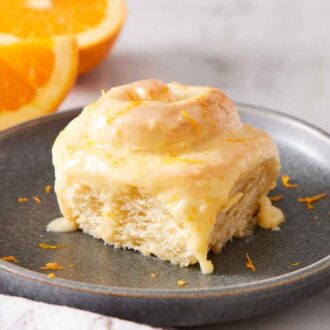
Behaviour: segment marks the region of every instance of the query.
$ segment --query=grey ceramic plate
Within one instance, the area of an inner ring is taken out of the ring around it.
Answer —
[[[54,193],[44,194],[45,185],[52,184],[54,179],[51,161],[51,146],[58,133],[79,111],[60,113],[20,125],[0,134],[0,185],[1,189],[0,208],[0,255],[15,255],[18,260],[17,264],[0,261],[0,291],[57,304],[63,304],[136,321],[159,325],[196,325],[241,319],[272,311],[328,286],[330,282],[330,213],[329,198],[319,201],[314,210],[307,210],[305,206],[297,201],[298,197],[313,195],[330,190],[330,140],[329,135],[300,121],[278,113],[241,105],[241,114],[244,120],[269,131],[279,144],[284,172],[289,174],[299,185],[298,189],[285,189],[280,183],[273,194],[281,194],[285,198],[277,204],[284,210],[287,220],[278,233],[257,229],[254,235],[246,240],[235,240],[226,246],[221,255],[210,255],[215,265],[215,272],[211,275],[202,275],[198,266],[182,269],[152,257],[144,257],[132,251],[116,250],[80,232],[63,234],[47,233],[45,227],[49,221],[60,215]],[[56,279],[48,279],[40,268],[44,263],[56,261],[65,267],[58,272]],[[40,242],[67,245],[57,250],[44,250],[37,247]],[[17,203],[17,197],[39,196],[42,202]],[[247,251],[256,265],[256,271],[252,272],[244,266]],[[179,288],[176,284],[177,279],[186,279],[187,285]],[[151,271],[159,274],[156,279],[150,278]],[[299,262],[299,266],[292,266],[294,262]],[[75,264],[71,269],[68,264]]]

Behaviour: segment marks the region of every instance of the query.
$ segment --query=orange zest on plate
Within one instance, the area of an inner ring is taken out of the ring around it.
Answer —
[[[77,75],[78,56],[78,52],[75,38],[68,36],[51,39],[29,40],[12,39],[8,40],[2,36],[0,40],[0,89],[1,93],[0,102],[0,130],[4,129],[29,119],[38,117],[54,111],[64,98],[74,83]],[[4,10],[0,9],[0,34],[1,32],[1,16]],[[6,2],[11,5],[15,2]]]
[[[302,203],[306,203],[307,210],[308,209],[313,209],[316,207],[312,204],[315,202],[320,200],[321,199],[326,197],[327,195],[327,193],[322,193],[317,195],[309,197],[303,197],[298,199],[298,201]]]
[[[48,263],[41,267],[42,270],[59,270],[63,269],[63,266],[62,266],[55,262],[51,262],[49,263]]]
[[[282,181],[283,186],[287,188],[297,188],[298,186],[298,184],[294,184],[289,181],[291,180],[290,177],[287,175],[282,175],[281,179]]]
[[[41,200],[38,196],[34,196],[32,197],[35,202],[35,203],[40,204],[41,204]]]
[[[256,268],[254,264],[253,263],[253,262],[248,253],[246,253],[246,267],[250,269],[250,270],[254,272],[255,270],[256,272]]]
[[[45,191],[47,194],[51,192],[52,188],[52,186],[50,185],[46,185],[45,187]]]
[[[24,203],[28,202],[28,198],[24,197],[20,197],[17,199],[18,203]]]
[[[282,200],[283,198],[283,196],[281,195],[275,195],[273,196],[269,196],[269,199],[273,202],[277,202]]]
[[[0,258],[1,260],[11,262],[17,262],[17,260],[15,256],[4,256]]]
[[[51,245],[47,243],[42,242],[38,244],[38,247],[42,249],[53,250],[59,249],[60,248],[65,246],[61,245]]]

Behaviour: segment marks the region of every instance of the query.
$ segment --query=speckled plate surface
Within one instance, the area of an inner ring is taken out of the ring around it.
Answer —
[[[15,127],[0,134],[0,256],[13,255],[18,259],[16,263],[0,261],[0,291],[57,304],[63,304],[154,325],[181,326],[206,324],[241,319],[272,311],[328,286],[330,282],[330,213],[329,196],[315,204],[315,209],[307,211],[306,206],[296,201],[299,197],[313,195],[330,190],[330,136],[302,122],[278,113],[240,104],[242,119],[270,132],[279,144],[284,173],[288,173],[299,186],[295,189],[285,189],[280,183],[272,195],[281,194],[285,198],[277,204],[283,209],[287,219],[280,232],[271,232],[257,229],[252,237],[240,240],[236,239],[225,247],[221,255],[209,255],[215,265],[215,272],[211,275],[202,275],[198,266],[182,269],[152,257],[144,257],[136,252],[125,250],[116,250],[81,232],[63,234],[49,233],[45,230],[47,223],[60,215],[54,192],[45,193],[44,187],[54,181],[53,168],[51,162],[51,149],[54,139],[62,128],[79,113],[79,109],[46,117]],[[56,272],[57,279],[49,279],[40,268],[47,262],[57,262],[65,268]],[[256,265],[256,271],[252,272],[244,266],[247,251]],[[65,246],[56,250],[48,250],[37,248],[40,242]],[[177,287],[177,279],[183,279],[188,283],[183,287]],[[17,203],[18,197],[29,197],[28,203]],[[32,200],[32,196],[39,196],[41,205]],[[156,280],[150,276],[151,271],[157,273]]]

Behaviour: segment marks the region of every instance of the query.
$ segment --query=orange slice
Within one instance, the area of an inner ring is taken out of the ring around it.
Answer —
[[[12,40],[5,43],[1,39],[0,50],[0,129],[1,130],[26,120],[37,117],[56,110],[56,108],[64,98],[74,83],[76,78],[78,65],[78,51],[75,38],[67,36],[48,39],[17,41]]]
[[[47,38],[55,36],[71,34],[77,37],[80,58],[79,67],[79,73],[83,73],[88,71],[100,62],[107,54],[119,33],[123,24],[126,14],[126,8],[124,0],[15,0],[11,1],[7,0],[0,0],[0,38],[3,36],[15,36],[21,38]]]

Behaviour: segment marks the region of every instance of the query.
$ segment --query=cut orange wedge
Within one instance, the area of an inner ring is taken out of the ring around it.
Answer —
[[[27,40],[23,41],[7,40],[5,44],[3,39],[1,40],[0,51],[0,130],[7,128],[20,122],[40,116],[56,110],[57,107],[64,98],[74,83],[76,78],[78,65],[78,51],[75,38],[67,36],[65,37],[57,37],[53,39]]]
[[[106,55],[110,49],[121,29],[126,15],[126,8],[124,0],[12,0],[0,0],[0,30],[1,38],[14,36],[20,38],[47,38],[62,35],[75,35],[78,43],[80,59],[79,64],[79,73],[83,73],[88,71],[100,62]]]

